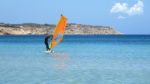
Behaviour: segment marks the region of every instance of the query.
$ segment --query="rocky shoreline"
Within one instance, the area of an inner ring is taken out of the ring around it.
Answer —
[[[42,35],[47,33],[48,31],[50,35],[51,33],[52,35],[53,30],[55,27],[55,25],[51,24],[38,24],[32,23],[16,24],[12,24],[0,23],[0,35]],[[87,35],[100,34],[121,34],[120,32],[116,31],[113,27],[107,26],[100,26],[86,25],[80,24],[71,23],[67,24],[67,26],[65,34],[72,35],[78,35],[78,34],[82,35],[86,35],[89,34]]]

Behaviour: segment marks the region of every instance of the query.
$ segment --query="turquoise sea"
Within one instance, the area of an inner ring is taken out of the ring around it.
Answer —
[[[45,53],[44,36],[40,36],[32,35],[22,36],[9,35],[7,36],[0,36],[0,84],[150,84],[150,35],[83,35],[85,36],[79,35],[66,35],[63,40],[58,46],[54,48],[55,54],[49,54]]]

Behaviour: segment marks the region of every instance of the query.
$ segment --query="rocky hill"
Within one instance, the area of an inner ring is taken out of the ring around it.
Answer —
[[[16,24],[12,24],[0,23],[0,35],[39,35],[46,34],[48,31],[50,35],[52,33],[54,28],[55,28],[55,25],[51,24],[38,24],[32,23]],[[109,26],[99,26],[87,25],[79,24],[69,23],[71,24],[67,24],[67,26],[65,34],[83,34],[81,35],[90,34],[121,34],[118,32],[113,28]]]

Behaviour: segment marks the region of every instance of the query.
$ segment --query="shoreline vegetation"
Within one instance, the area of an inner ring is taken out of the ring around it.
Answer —
[[[30,23],[16,24],[0,23],[0,35],[43,35],[47,33],[48,31],[50,35],[51,34],[52,34],[53,31],[56,25],[52,24],[42,24]],[[117,31],[112,27],[110,26],[96,26],[90,25],[78,24],[74,23],[70,23],[68,24],[67,25],[65,34],[68,35],[93,35],[97,34],[95,35],[99,34],[102,35],[100,34],[107,35],[112,35],[110,34],[114,35],[123,34]]]

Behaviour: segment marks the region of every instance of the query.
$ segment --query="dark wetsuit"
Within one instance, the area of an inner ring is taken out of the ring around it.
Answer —
[[[49,43],[48,39],[50,38],[51,40],[51,35],[46,35],[45,40],[46,41],[44,41],[46,46],[46,50],[50,50],[49,46],[48,42]]]

